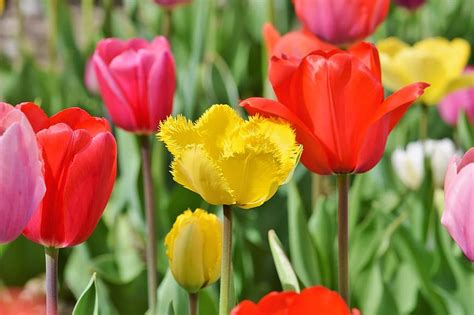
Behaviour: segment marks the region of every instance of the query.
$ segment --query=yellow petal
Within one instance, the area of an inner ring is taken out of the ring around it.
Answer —
[[[211,204],[218,205],[226,204],[231,205],[235,203],[235,199],[232,194],[229,184],[224,177],[222,171],[216,163],[211,158],[202,145],[197,144],[193,144],[187,146],[173,161],[171,167],[174,180],[185,187],[201,195],[202,198]]]
[[[393,57],[405,48],[409,47],[409,45],[395,37],[390,37],[380,41],[376,45],[378,49],[380,54],[386,54],[390,57]]]
[[[396,91],[409,84],[414,81],[403,71],[404,67],[397,64],[393,58],[385,54],[380,54],[380,59],[382,71],[382,81],[384,86],[388,89],[392,91]]]
[[[212,158],[217,159],[220,155],[222,151],[224,141],[230,137],[240,128],[244,121],[231,106],[225,105],[213,105],[203,114],[195,124],[196,128],[202,137],[206,150]]]
[[[447,87],[446,88],[445,95],[458,90],[467,88],[474,87],[474,74],[472,73],[466,73],[454,79],[449,82]]]
[[[158,139],[164,143],[172,155],[178,156],[184,149],[187,145],[192,144],[197,144],[201,143],[201,138],[197,131],[194,127],[192,122],[183,116],[180,115],[176,117],[169,117],[164,121],[160,125],[160,130],[157,135]]]
[[[470,55],[470,45],[466,40],[458,38],[450,41],[444,38],[437,37],[435,38],[429,38],[419,42],[414,45],[414,50],[422,51],[434,57],[439,59],[440,63],[443,63],[445,71],[446,80],[449,80],[460,75],[466,66]]]

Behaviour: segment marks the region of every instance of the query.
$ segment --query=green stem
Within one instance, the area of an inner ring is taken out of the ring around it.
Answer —
[[[428,137],[428,119],[429,109],[427,105],[423,103],[422,106],[422,111],[420,119],[420,140],[426,140]]]
[[[82,28],[84,39],[84,43],[87,50],[92,44],[93,42],[93,33],[92,31],[94,23],[93,19],[94,7],[94,0],[82,0],[81,4],[82,24]]]
[[[349,178],[347,174],[341,174],[337,176],[338,182],[338,256],[338,269],[339,293],[346,302],[348,306],[350,306],[349,283],[349,247],[348,240],[349,236],[348,221],[348,202],[349,182]]]
[[[199,314],[198,293],[190,293],[189,296],[189,315],[197,315]]]
[[[147,265],[148,295],[149,310],[151,314],[155,314],[156,306],[157,275],[156,270],[156,242],[155,215],[154,211],[153,184],[151,169],[151,153],[149,137],[147,136],[140,136],[140,142],[143,165],[143,180],[145,203],[145,211],[147,230],[146,259]]]
[[[59,249],[50,247],[45,247],[46,278],[46,315],[58,315],[58,282],[57,278],[58,274],[58,257]]]
[[[48,48],[49,60],[51,69],[55,69],[57,65],[57,48],[58,26],[58,4],[59,6],[58,0],[47,0],[47,6],[49,26],[49,31]]]
[[[224,227],[222,259],[221,271],[220,292],[219,315],[229,315],[229,301],[231,278],[231,263],[232,241],[232,216],[231,207],[228,205],[223,205],[224,221]]]
[[[318,174],[313,173],[311,174],[312,184],[312,204],[313,210],[315,209],[318,200],[321,195],[322,191],[323,178],[322,175],[318,175]]]
[[[172,22],[172,9],[168,8],[164,8],[164,12],[162,28],[162,35],[169,39],[171,34]]]

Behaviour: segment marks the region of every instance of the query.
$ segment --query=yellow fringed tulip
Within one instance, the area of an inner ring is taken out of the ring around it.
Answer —
[[[171,171],[175,181],[187,188],[197,193],[210,204],[219,205],[235,205],[247,209],[259,206],[272,197],[276,192],[279,186],[286,182],[298,161],[302,149],[296,142],[294,133],[289,124],[281,120],[252,116],[248,121],[244,120],[230,107],[226,105],[214,105],[202,115],[200,119],[194,124],[182,116],[172,117],[161,123],[158,138],[165,143],[167,147],[174,157],[171,167]]]
[[[383,40],[377,43],[377,47],[379,51],[382,68],[382,77],[383,83],[389,90],[397,90],[408,84],[416,82],[427,82],[431,85],[420,98],[426,105],[435,105],[447,94],[453,91],[467,87],[474,86],[474,74],[463,74],[463,71],[467,64],[470,53],[470,46],[468,42],[463,39],[456,39],[449,41],[444,38],[429,38],[421,41],[411,46],[396,38],[392,37]]]
[[[178,216],[171,230],[167,235],[165,239],[165,245],[171,271],[178,284],[191,293],[196,293],[201,289],[217,281],[220,276],[222,245],[222,224],[218,218],[213,214],[208,213],[202,209],[198,209],[194,212],[188,209],[182,214]]]

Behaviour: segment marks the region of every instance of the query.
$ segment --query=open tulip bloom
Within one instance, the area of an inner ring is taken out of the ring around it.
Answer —
[[[305,147],[301,159],[303,164],[312,172],[323,175],[338,174],[339,196],[339,290],[344,299],[349,303],[348,262],[348,196],[349,183],[347,174],[365,172],[373,168],[382,157],[389,134],[413,102],[421,95],[428,84],[424,83],[415,83],[404,87],[384,100],[384,91],[381,81],[381,70],[378,52],[374,45],[362,42],[351,47],[346,51],[336,49],[329,51],[318,50],[310,53],[301,59],[289,57],[285,54],[271,57],[269,77],[278,101],[261,98],[250,98],[240,103],[250,114],[257,114],[267,117],[279,117],[291,123],[296,132],[297,141]]]
[[[195,124],[181,116],[169,118],[161,124],[158,138],[165,143],[174,158],[171,169],[174,180],[185,187],[201,195],[204,200],[211,204],[224,206],[224,228],[221,277],[220,315],[228,314],[228,300],[230,292],[231,240],[232,220],[230,205],[234,205],[247,209],[260,206],[274,195],[280,185],[284,184],[291,175],[300,155],[301,147],[296,142],[294,132],[288,123],[276,118],[270,119],[257,116],[245,121],[228,105],[214,105],[201,116]]]
[[[35,133],[32,128],[26,116],[17,108],[5,103],[0,103],[0,172],[1,176],[0,185],[0,243],[8,242],[13,240],[20,235],[38,208],[38,206],[45,193],[45,188],[44,179],[42,171],[43,167],[43,162],[37,142]]]

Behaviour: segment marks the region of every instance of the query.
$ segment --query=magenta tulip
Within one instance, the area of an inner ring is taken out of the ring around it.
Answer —
[[[94,66],[92,62],[92,58],[91,58],[87,60],[85,69],[84,78],[84,84],[87,90],[92,94],[96,95],[100,93],[97,78],[95,73]]]
[[[426,0],[394,0],[397,5],[400,6],[404,7],[407,9],[411,10],[415,10],[425,4]]]
[[[390,0],[293,0],[297,16],[307,29],[308,29],[321,39],[334,44],[349,44],[363,39],[372,34],[376,29],[384,20],[388,12]]]
[[[460,247],[469,260],[474,261],[474,168],[474,148],[472,148],[460,159],[454,157],[449,164],[445,180],[445,209],[441,221],[451,236]]]
[[[446,96],[441,102],[438,107],[438,110],[442,119],[449,125],[455,126],[458,122],[461,112],[465,112],[471,124],[474,124],[474,88],[469,88],[456,91]]]
[[[154,2],[160,5],[168,7],[173,7],[177,5],[184,4],[191,2],[191,0],[154,0]]]
[[[0,243],[9,242],[19,236],[38,208],[46,190],[42,171],[43,165],[35,134],[26,116],[18,109],[6,103],[0,103],[0,172],[1,176],[0,185]]]
[[[171,114],[175,89],[175,63],[167,40],[163,37],[157,37],[151,42],[137,38],[126,41],[113,38],[101,40],[98,44],[93,57],[93,62],[100,89],[101,95],[114,124],[128,131],[140,134],[151,134],[157,131],[159,122]]]

